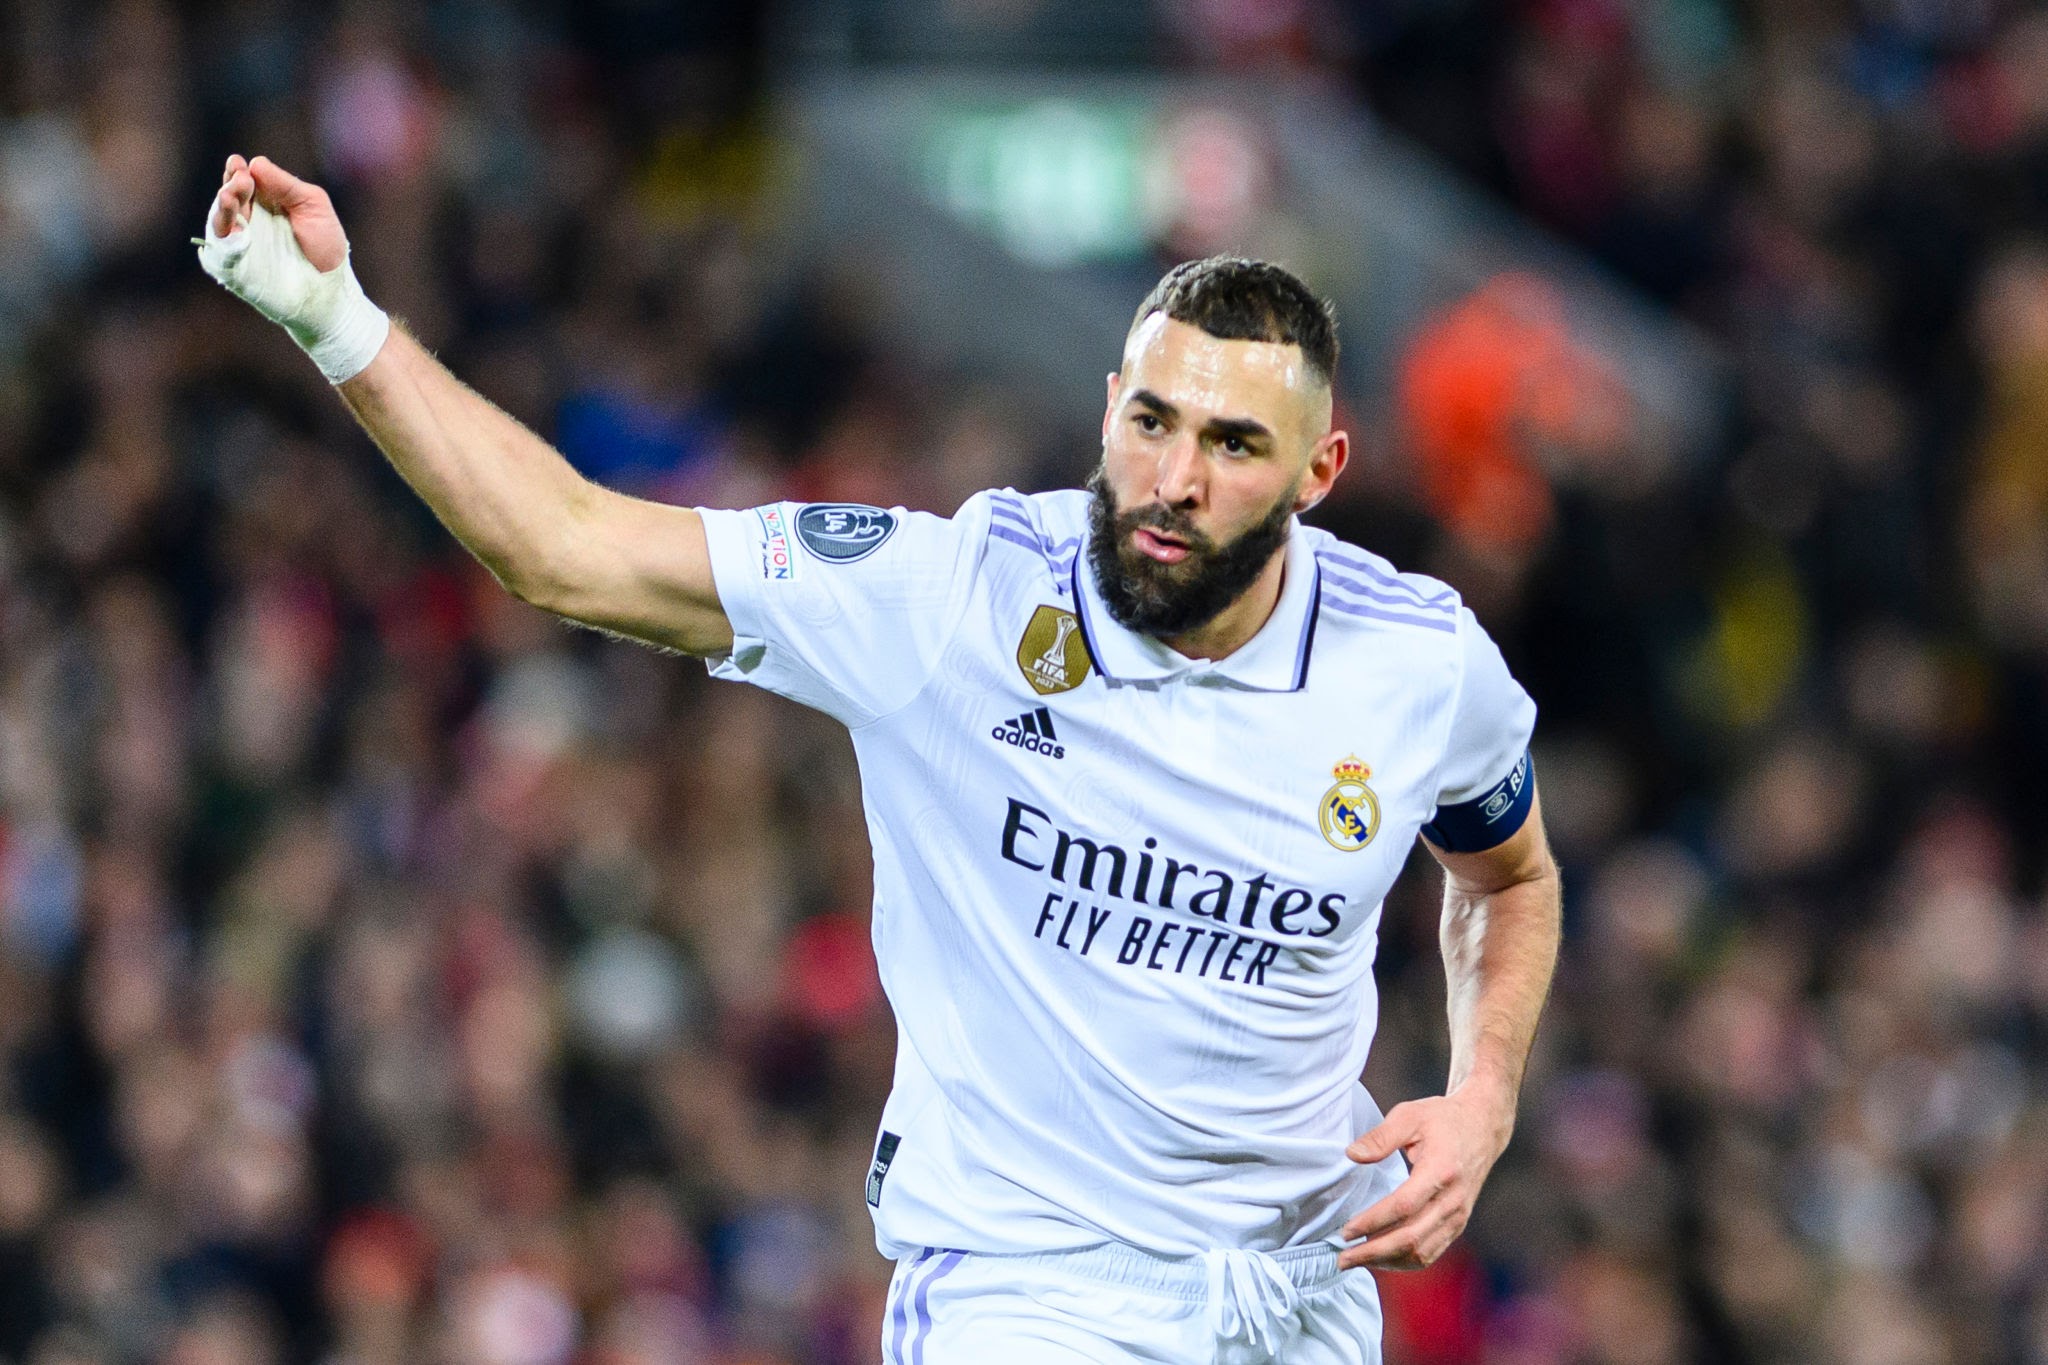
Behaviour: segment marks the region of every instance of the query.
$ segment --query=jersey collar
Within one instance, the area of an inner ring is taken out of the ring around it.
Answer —
[[[1153,683],[1210,675],[1217,680],[1249,691],[1294,692],[1305,687],[1320,594],[1320,568],[1297,519],[1290,520],[1285,552],[1285,571],[1281,594],[1269,619],[1249,641],[1225,658],[1213,661],[1185,658],[1154,637],[1126,630],[1109,615],[1100,593],[1085,544],[1075,558],[1073,570],[1074,595],[1084,636],[1099,671],[1112,683]]]

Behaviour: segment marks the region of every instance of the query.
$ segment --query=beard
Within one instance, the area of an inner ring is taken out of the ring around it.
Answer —
[[[1134,632],[1165,638],[1178,637],[1208,624],[1250,587],[1273,555],[1286,542],[1299,479],[1256,524],[1221,546],[1197,530],[1188,512],[1158,504],[1126,511],[1117,507],[1107,483],[1105,466],[1100,464],[1085,485],[1091,496],[1088,554],[1105,607],[1119,624]],[[1178,563],[1160,563],[1136,549],[1131,534],[1141,526],[1164,532],[1186,543],[1187,553]]]

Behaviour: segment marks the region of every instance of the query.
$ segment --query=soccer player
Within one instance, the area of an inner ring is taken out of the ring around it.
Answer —
[[[1455,592],[1299,522],[1345,468],[1349,437],[1332,427],[1333,321],[1326,306],[1277,266],[1224,258],[1176,267],[1142,303],[1107,392],[1102,460],[1086,491],[976,494],[952,518],[845,504],[696,511],[636,500],[585,481],[555,451],[462,384],[368,301],[348,265],[346,238],[325,193],[264,159],[230,158],[199,249],[207,272],[291,331],[407,481],[511,592],[562,617],[708,659],[716,676],[748,681],[829,713],[852,731],[874,850],[876,958],[900,1027],[896,1072],[865,1187],[881,1250],[898,1260],[882,1334],[891,1365],[1168,1361],[1358,1363],[1380,1360],[1375,1268],[1427,1266],[1459,1235],[1504,1144],[1559,938],[1559,891],[1526,754],[1535,708]],[[1380,906],[1418,834],[1446,871],[1442,927],[1452,1057],[1446,1092],[1379,1112],[1360,1081],[1377,1020],[1373,963]]]

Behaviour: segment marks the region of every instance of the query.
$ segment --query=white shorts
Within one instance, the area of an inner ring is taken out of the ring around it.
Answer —
[[[1375,1282],[1368,1270],[1338,1272],[1336,1248],[1321,1243],[1272,1253],[1230,1252],[1166,1259],[1114,1244],[1077,1251],[1026,1255],[986,1255],[931,1248],[899,1262],[890,1287],[881,1340],[885,1365],[1265,1365],[1380,1365],[1381,1315]]]

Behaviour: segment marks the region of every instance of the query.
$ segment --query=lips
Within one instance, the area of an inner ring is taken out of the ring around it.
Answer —
[[[1139,527],[1133,533],[1133,542],[1141,553],[1158,562],[1168,564],[1178,563],[1188,555],[1189,547],[1181,541],[1146,527]]]

